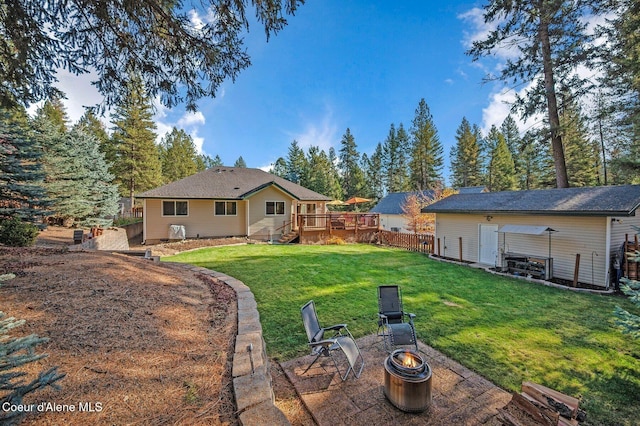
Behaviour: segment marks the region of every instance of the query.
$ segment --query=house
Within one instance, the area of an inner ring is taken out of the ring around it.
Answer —
[[[144,219],[143,240],[148,243],[154,243],[169,239],[244,236],[261,240],[273,240],[296,228],[297,218],[300,214],[326,213],[326,203],[332,199],[259,169],[216,166],[193,175],[137,195],[144,203]]]
[[[573,281],[575,273],[580,283],[606,288],[615,280],[617,274],[615,258],[623,257],[621,248],[627,240],[634,240],[636,232],[632,225],[640,226],[640,216],[635,214],[640,204],[640,185],[592,187],[462,194],[456,194],[424,208],[423,212],[436,213],[436,254],[445,257],[505,268],[539,265],[549,269],[548,275],[519,271],[524,275]]]
[[[404,214],[403,207],[408,196],[415,194],[421,194],[427,197],[433,197],[433,191],[424,191],[420,192],[403,192],[389,193],[378,202],[369,212],[379,214],[381,229],[394,232],[408,233],[413,231],[408,228],[408,219]]]

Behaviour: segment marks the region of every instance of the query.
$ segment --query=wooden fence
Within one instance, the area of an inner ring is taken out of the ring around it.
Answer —
[[[430,254],[434,254],[434,236],[427,234],[416,234],[402,233],[380,230],[379,233],[379,242],[385,245],[407,249],[407,250]]]

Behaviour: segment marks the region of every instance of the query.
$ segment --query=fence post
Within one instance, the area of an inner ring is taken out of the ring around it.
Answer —
[[[459,237],[459,258],[460,262],[463,262],[463,256],[462,241],[462,237]]]

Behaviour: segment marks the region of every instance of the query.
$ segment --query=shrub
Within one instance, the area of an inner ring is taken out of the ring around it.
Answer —
[[[39,232],[39,228],[33,224],[24,222],[17,218],[12,218],[8,219],[0,220],[0,243],[7,246],[22,247],[32,246]]]

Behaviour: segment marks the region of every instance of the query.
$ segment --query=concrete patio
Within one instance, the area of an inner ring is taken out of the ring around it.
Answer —
[[[419,342],[419,350],[432,369],[432,404],[427,411],[417,414],[404,413],[390,404],[383,394],[384,380],[384,362],[386,355],[381,338],[373,334],[356,340],[365,360],[365,367],[359,379],[355,379],[351,373],[347,380],[342,382],[329,358],[320,359],[303,377],[302,372],[314,360],[311,355],[281,363],[282,368],[319,426],[344,424],[355,425],[501,425],[497,418],[498,410],[509,402],[511,395],[465,367],[449,359],[439,352]]]

